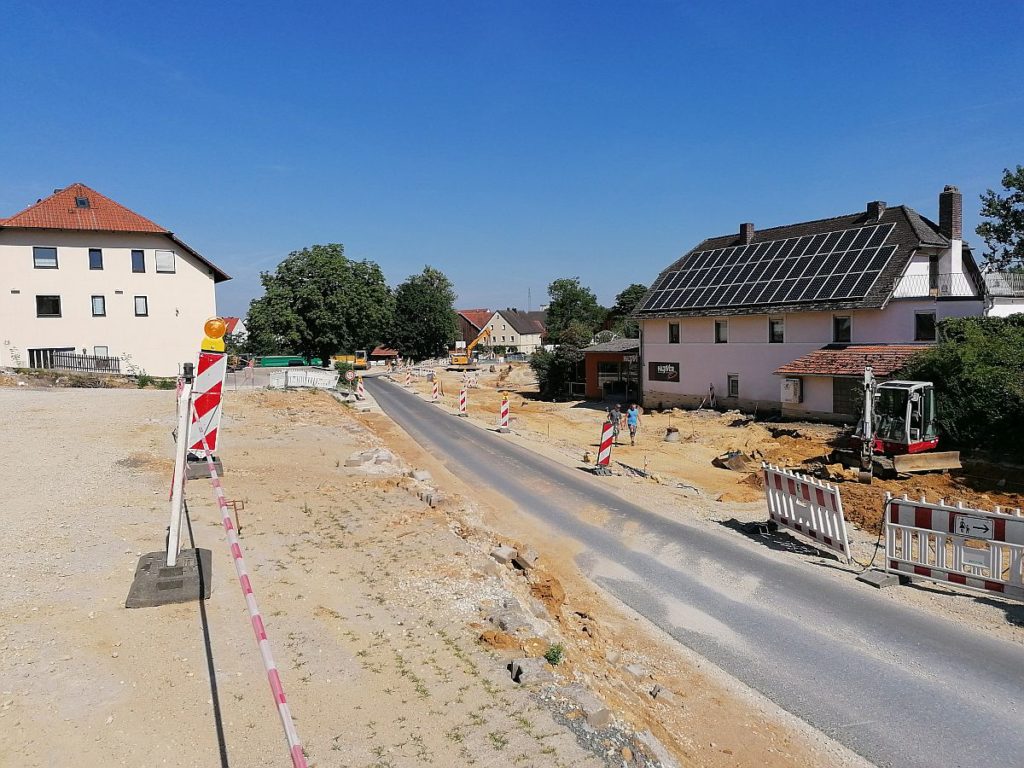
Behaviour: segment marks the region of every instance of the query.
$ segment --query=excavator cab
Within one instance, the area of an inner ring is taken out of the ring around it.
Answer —
[[[913,454],[933,450],[938,444],[934,386],[931,382],[905,381],[895,380],[878,384],[875,397],[875,451],[887,455]]]

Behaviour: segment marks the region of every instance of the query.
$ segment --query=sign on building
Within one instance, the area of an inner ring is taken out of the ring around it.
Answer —
[[[654,381],[678,382],[680,379],[680,364],[677,362],[653,362],[649,362],[648,380]]]

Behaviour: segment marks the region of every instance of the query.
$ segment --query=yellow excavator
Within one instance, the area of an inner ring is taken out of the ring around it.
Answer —
[[[485,327],[474,339],[467,344],[465,348],[458,348],[449,350],[449,364],[446,370],[477,370],[478,367],[472,354],[474,348],[483,340],[487,338],[491,335],[491,331],[490,327]]]

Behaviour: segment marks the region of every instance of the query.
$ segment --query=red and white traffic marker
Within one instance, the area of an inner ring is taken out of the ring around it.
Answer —
[[[363,381],[363,377],[361,375],[357,377],[356,394],[356,398],[360,400],[365,400],[365,390]]]
[[[436,377],[432,385],[432,389],[431,402],[436,403],[439,401],[439,386]]]
[[[465,386],[460,389],[459,404],[459,410],[458,417],[468,417],[467,408],[467,390]]]
[[[412,376],[411,371],[407,371],[405,379],[405,387],[409,388],[412,384]]]
[[[606,475],[610,475],[611,471],[609,467],[611,459],[613,436],[613,429],[610,421],[605,421],[602,428],[599,451],[596,464],[595,474]]]
[[[192,389],[192,393],[195,410],[189,431],[188,452],[200,458],[205,458],[206,454],[202,437],[206,438],[205,443],[213,456],[216,452],[218,432],[220,424],[223,386],[227,370],[227,354],[222,352],[200,351],[196,374]]]
[[[504,433],[509,433],[509,403],[507,395],[503,395],[500,407],[499,424],[499,432]]]

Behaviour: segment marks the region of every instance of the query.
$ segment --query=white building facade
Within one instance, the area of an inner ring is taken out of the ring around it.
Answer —
[[[491,330],[491,335],[486,343],[488,347],[503,346],[510,352],[531,354],[542,346],[546,330],[545,319],[546,315],[543,311],[525,312],[514,309],[496,310],[485,325]]]
[[[169,376],[177,374],[180,364],[196,358],[204,321],[216,313],[215,283],[231,278],[165,229],[81,184],[75,184],[0,222],[0,366],[51,368],[57,352],[90,358],[114,360],[119,372]],[[96,361],[87,361],[91,370],[97,367]]]
[[[751,411],[780,412],[789,416],[847,421],[855,417],[856,388],[868,363],[883,377],[895,372],[914,354],[937,340],[936,324],[949,317],[981,316],[987,307],[984,282],[969,250],[964,247],[959,226],[960,194],[949,187],[940,198],[940,225],[933,224],[906,207],[887,209],[884,203],[872,202],[864,213],[756,232],[745,224],[738,235],[706,240],[662,273],[640,305],[643,401],[646,407],[709,404],[713,390],[717,404]]]

